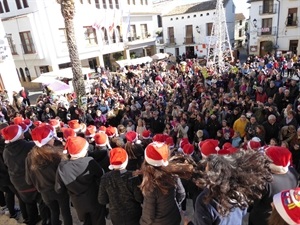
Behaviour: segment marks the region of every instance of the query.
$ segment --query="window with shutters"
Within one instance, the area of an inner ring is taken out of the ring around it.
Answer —
[[[24,52],[24,54],[31,54],[36,53],[36,52],[32,38],[31,33],[30,31],[24,31],[26,32],[21,32],[19,33],[22,45],[23,50]]]
[[[289,8],[288,11],[288,15],[286,25],[289,26],[297,26],[298,22],[297,13],[297,8]]]

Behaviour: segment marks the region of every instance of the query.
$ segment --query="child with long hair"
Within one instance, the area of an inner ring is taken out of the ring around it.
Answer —
[[[167,169],[168,165],[169,150],[167,145],[154,142],[148,145],[145,150],[145,160],[141,168],[141,172],[143,176],[143,180],[140,187],[144,197],[142,216],[140,222],[141,225],[160,225],[164,224],[173,225],[179,225],[181,221],[181,217],[178,205],[182,202],[185,197],[184,189],[179,178]]]
[[[60,212],[61,211],[64,224],[67,225],[73,225],[70,209],[70,205],[69,196],[66,190],[61,192],[60,194],[56,193],[54,189],[55,184],[55,180],[57,168],[60,162],[65,158],[62,153],[62,149],[57,149],[54,146],[54,134],[51,126],[46,125],[46,126],[37,127],[32,130],[32,138],[36,145],[28,154],[26,161],[26,182],[33,185],[41,194],[42,198],[45,203],[49,208],[51,213],[51,225],[60,225],[61,221],[59,220]]]
[[[253,200],[261,197],[265,187],[265,184],[271,180],[272,176],[267,167],[268,162],[262,154],[250,150],[248,151],[243,151],[230,155],[209,155],[204,161],[201,167],[205,166],[205,172],[198,172],[199,177],[195,174],[194,180],[197,185],[204,188],[203,192],[198,197],[196,201],[195,208],[194,218],[193,222],[185,221],[185,224],[192,225],[201,225],[224,224],[241,225],[243,217],[246,213],[246,210]]]

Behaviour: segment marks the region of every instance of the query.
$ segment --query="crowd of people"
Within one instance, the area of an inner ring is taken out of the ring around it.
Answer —
[[[241,225],[248,213],[248,225],[273,225],[300,224],[300,191],[298,187],[300,167],[300,105],[298,56],[276,58],[269,54],[262,57],[249,57],[243,65],[238,61],[233,65],[228,65],[224,68],[209,68],[201,65],[199,59],[186,59],[177,63],[164,60],[120,69],[117,74],[102,70],[99,78],[87,97],[87,104],[79,108],[75,94],[56,96],[49,92],[38,97],[36,104],[31,105],[26,89],[14,93],[12,105],[8,102],[6,92],[1,94],[0,127],[1,132],[0,151],[0,205],[7,208],[11,218],[19,219],[21,213],[25,224],[34,225],[41,220],[43,225],[58,225],[62,224],[73,225],[73,216],[69,207],[74,207],[79,220],[88,225],[106,224],[106,218],[110,218],[114,225],[130,224],[155,225],[178,225],[182,222],[191,225],[214,224]],[[193,218],[186,218],[186,199],[192,199],[194,212]],[[18,199],[20,210],[15,206],[15,195]]]

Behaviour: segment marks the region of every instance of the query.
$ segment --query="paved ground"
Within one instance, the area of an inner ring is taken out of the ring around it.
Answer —
[[[8,214],[1,214],[0,217],[0,225],[27,225],[23,223],[20,223],[23,221],[21,217],[19,220],[20,221],[18,221],[14,219],[10,219]],[[188,200],[187,205],[187,211],[186,216],[190,218],[192,218],[193,211],[192,206],[192,201]],[[83,224],[78,220],[75,209],[73,208],[71,208],[71,210],[73,217],[73,225],[79,225]],[[111,221],[109,220],[108,219],[106,225],[112,225]],[[41,223],[37,224],[40,225],[41,225]],[[183,222],[182,223],[183,225]]]

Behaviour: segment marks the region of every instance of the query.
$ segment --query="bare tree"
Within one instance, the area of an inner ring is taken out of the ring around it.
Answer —
[[[64,19],[67,38],[67,42],[70,60],[72,68],[73,76],[73,85],[75,93],[76,93],[77,101],[78,106],[80,107],[83,105],[81,100],[82,97],[86,96],[85,87],[82,71],[81,67],[81,63],[79,59],[78,48],[77,48],[73,21],[75,13],[75,0],[57,0],[61,7],[61,12]]]

